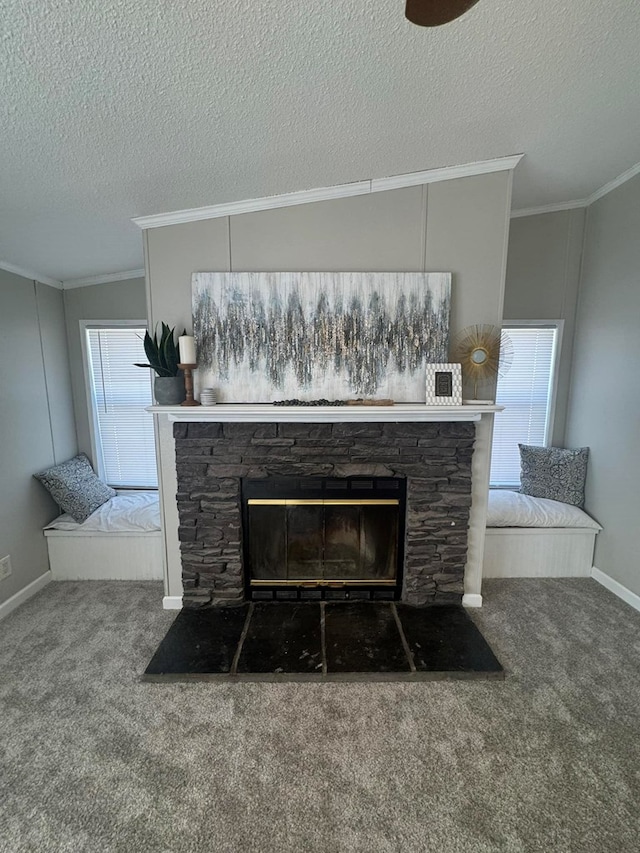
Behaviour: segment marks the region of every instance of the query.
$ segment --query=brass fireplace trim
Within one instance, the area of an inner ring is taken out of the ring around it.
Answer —
[[[376,505],[399,506],[400,502],[398,499],[359,499],[355,500],[335,499],[248,499],[247,504],[251,506],[298,506],[302,505],[311,506],[369,506]]]
[[[389,589],[398,587],[398,577],[388,577],[376,578],[368,577],[348,578],[332,577],[331,563],[341,563],[341,560],[322,560],[323,569],[327,576],[317,576],[323,574],[316,569],[314,560],[312,569],[307,572],[301,571],[302,577],[286,578],[281,577],[270,578],[250,576],[247,580],[247,587],[251,589],[280,588],[317,589],[336,589],[370,587]],[[395,497],[365,498],[345,497],[343,498],[324,498],[320,497],[308,498],[247,498],[245,506],[250,510],[261,507],[273,507],[281,509],[313,507],[330,509],[344,507],[362,508],[363,513],[368,508],[379,506],[391,508],[392,513],[401,507],[401,499]],[[398,543],[396,543],[396,557]]]

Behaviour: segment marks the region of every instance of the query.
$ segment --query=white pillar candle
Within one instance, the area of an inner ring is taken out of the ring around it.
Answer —
[[[179,337],[179,345],[180,363],[185,364],[197,364],[196,355],[195,340],[193,336],[184,335]]]

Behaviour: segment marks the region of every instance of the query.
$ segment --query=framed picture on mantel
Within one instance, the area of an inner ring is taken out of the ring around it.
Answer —
[[[447,405],[458,406],[462,405],[462,384],[461,365],[453,363],[435,363],[426,365],[426,405],[439,406]]]

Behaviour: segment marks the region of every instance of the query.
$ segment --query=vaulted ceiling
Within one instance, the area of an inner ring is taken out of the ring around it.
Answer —
[[[514,177],[514,208],[527,208],[581,199],[640,161],[640,4],[631,0],[481,0],[463,18],[438,29],[422,29],[405,21],[403,0],[113,0],[0,0],[2,22],[0,126],[0,261],[63,280],[142,267],[141,237],[131,217],[269,195],[524,153]]]

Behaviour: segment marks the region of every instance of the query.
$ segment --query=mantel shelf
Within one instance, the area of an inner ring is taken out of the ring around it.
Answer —
[[[271,404],[248,404],[218,404],[211,406],[151,406],[146,409],[156,415],[165,415],[172,422],[295,422],[303,423],[378,422],[478,422],[482,416],[502,411],[504,407],[492,404],[466,404],[459,406],[429,406],[418,403],[399,404],[391,406],[346,405],[342,406],[275,406]]]

